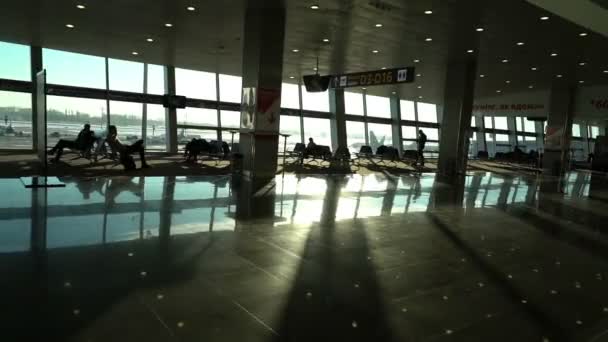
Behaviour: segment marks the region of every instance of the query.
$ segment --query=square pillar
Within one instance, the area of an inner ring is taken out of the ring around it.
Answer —
[[[332,147],[332,151],[336,151],[338,147],[347,147],[347,138],[346,123],[345,112],[344,89],[329,89],[330,106],[330,110],[332,114],[331,122]]]
[[[177,123],[177,108],[171,107],[166,109],[166,148],[168,153],[172,153],[174,154],[178,152]],[[172,66],[165,66],[165,90],[168,95],[176,95],[176,89],[175,68]]]
[[[402,134],[401,124],[400,101],[399,97],[396,95],[392,95],[390,98],[390,104],[392,124],[391,123],[392,129],[392,146],[396,148],[399,152],[400,157],[403,153]]]
[[[37,81],[36,75],[43,69],[42,50],[41,46],[30,46],[30,52],[31,60],[30,58],[31,70],[31,84],[35,85]],[[32,136],[33,148],[36,149],[38,145],[38,139],[43,139],[46,137],[38,137],[38,119],[37,121],[38,105],[37,92],[32,90],[36,87],[32,86],[31,100],[32,120]]]

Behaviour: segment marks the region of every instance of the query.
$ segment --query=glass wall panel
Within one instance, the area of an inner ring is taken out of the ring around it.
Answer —
[[[221,127],[224,128],[236,128],[236,129],[240,128],[240,117],[241,113],[236,111],[234,111],[222,110],[221,112],[220,110],[221,120]]]
[[[346,114],[355,115],[364,115],[363,94],[358,93],[344,92],[345,100],[345,110]]]
[[[599,132],[599,127],[597,126],[589,126],[589,138],[594,139],[595,139],[600,135]]]
[[[301,138],[300,117],[293,116],[281,115],[280,120],[280,133],[287,134],[291,135],[287,139],[287,149],[292,150],[296,143],[301,143]],[[281,145],[283,142],[281,140]],[[282,147],[279,148],[282,150]]]
[[[142,123],[143,104],[139,103],[115,101],[110,101],[110,124],[117,126],[118,136],[123,142],[131,144],[142,138]]]
[[[27,93],[0,91],[0,149],[32,149],[33,145],[32,134],[32,122],[31,95]]]
[[[52,146],[60,139],[75,139],[85,123],[89,123],[97,135],[103,135],[106,129],[107,121],[107,108],[105,100],[90,99],[69,97],[53,96],[48,95],[47,98],[47,123],[48,145]]]
[[[47,83],[54,84],[105,89],[106,85],[105,60],[106,58],[49,49],[43,49],[43,63],[44,67],[47,71]]]
[[[523,120],[524,122],[525,118],[520,117],[517,117],[515,118],[516,124],[516,128],[517,132],[524,132]]]
[[[204,139],[209,142],[210,141],[216,141],[218,137],[217,134],[217,130],[192,129],[190,128],[178,128],[178,145],[180,149],[184,148],[187,143],[194,139]]]
[[[329,95],[328,91],[324,92],[314,93],[309,93],[303,88],[302,98],[303,104],[303,109],[306,110],[316,111],[323,112],[330,112],[329,101]]]
[[[474,116],[472,116],[471,119],[471,127],[477,127],[476,121],[476,117]]]
[[[215,127],[218,125],[217,118],[217,110],[205,108],[187,107],[186,109],[177,109],[177,121],[178,125],[193,125]]]
[[[417,139],[417,131],[416,127],[412,126],[402,126],[402,138],[405,139]]]
[[[525,132],[530,133],[536,133],[536,122],[534,121],[527,120],[527,118],[523,118]]]
[[[346,122],[347,142],[350,152],[359,152],[360,147],[366,145],[365,138],[365,125],[363,122],[347,121]]]
[[[386,146],[392,146],[393,141],[392,140],[392,129],[391,125],[368,123],[369,139],[369,147],[370,145],[375,153],[377,148],[383,145]]]
[[[578,124],[573,124],[572,127],[572,137],[581,137],[581,126]]]
[[[184,96],[189,98],[209,100],[217,100],[216,78],[215,73],[176,68],[175,70],[176,84],[176,89],[177,95]]]
[[[297,84],[282,83],[281,106],[283,108],[300,109],[299,96],[299,88]]]
[[[305,117],[304,122],[305,142],[307,143],[309,138],[313,138],[313,139],[317,145],[332,146],[331,141],[330,119],[313,118],[309,118]]]
[[[400,101],[401,119],[403,120],[416,121],[415,108],[415,102],[411,101],[402,100]]]
[[[504,130],[508,130],[508,126],[507,117],[494,117],[494,128],[497,129]]]
[[[390,99],[387,97],[383,97],[370,95],[366,95],[367,115],[372,117],[391,118]]]
[[[165,71],[164,66],[149,64],[148,67],[148,82],[147,93],[150,94],[162,95],[166,94],[165,85]]]
[[[146,150],[166,151],[166,110],[162,105],[146,104],[147,108],[147,123]]]
[[[130,92],[143,93],[144,85],[143,86],[144,74],[144,64],[130,61],[112,59],[108,59],[109,77],[109,86],[111,90],[124,91]]]
[[[492,118],[491,116],[484,116],[484,128],[487,129],[493,129],[493,125]]]
[[[15,80],[30,81],[30,69],[31,71],[30,62],[30,47],[26,45],[14,44],[12,43],[0,42],[0,78],[10,79]]]
[[[417,102],[418,114],[418,121],[423,122],[433,123],[437,123],[437,106],[434,104]]]
[[[241,103],[242,93],[242,78],[238,76],[219,74],[220,94],[220,101],[226,102]]]
[[[438,141],[439,139],[439,133],[437,128],[420,128],[427,136],[427,140],[432,141]]]

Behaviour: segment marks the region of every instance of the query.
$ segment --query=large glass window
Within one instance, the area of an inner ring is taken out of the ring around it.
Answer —
[[[572,127],[572,137],[575,137],[580,138],[581,136],[581,126],[578,124],[573,124]]]
[[[89,123],[91,127],[98,135],[102,135],[106,128],[107,122],[107,108],[105,100],[55,96],[47,96],[47,125],[48,143],[50,147],[60,139],[75,139],[85,123]]]
[[[494,127],[495,129],[504,130],[508,130],[508,126],[507,117],[494,117]]]
[[[281,107],[286,108],[296,109],[300,109],[299,94],[299,86],[296,84],[282,83]]]
[[[439,139],[439,130],[436,128],[420,128],[427,136],[427,140],[434,141],[438,141]]]
[[[242,91],[242,78],[238,76],[234,76],[221,74],[219,75],[220,91],[220,101],[226,102],[241,103]]]
[[[403,120],[416,121],[415,108],[415,103],[412,101],[401,100],[400,102],[401,118]]]
[[[331,141],[330,119],[312,118],[304,117],[304,123],[305,141],[307,142],[309,138],[313,138],[317,145],[332,146]]]
[[[31,95],[27,93],[10,92],[6,91],[0,91],[0,149],[31,149],[33,145],[32,136],[32,122]]]
[[[224,128],[240,128],[240,117],[241,113],[236,111],[233,111],[223,110],[220,112],[221,118],[221,126]]]
[[[387,97],[383,97],[370,95],[366,95],[367,115],[372,117],[391,118],[390,99]]]
[[[210,141],[215,141],[218,139],[217,130],[207,130],[201,129],[181,128],[183,129],[178,128],[178,144],[181,149],[189,142],[193,139],[204,139],[209,142]]]
[[[110,103],[110,124],[117,126],[119,137],[124,142],[133,143],[138,140],[142,139],[142,123],[143,103],[112,101]]]
[[[217,100],[216,75],[213,73],[176,68],[175,70],[176,84],[176,89],[177,95],[185,96],[189,98],[209,100]]]
[[[523,120],[525,120],[526,119],[521,117],[517,117],[515,118],[516,124],[516,128],[517,132],[524,132]]]
[[[161,105],[146,104],[147,110],[146,146],[146,149],[151,150],[166,151],[166,109]]]
[[[280,120],[280,132],[283,134],[288,134],[290,135],[287,139],[288,150],[292,150],[296,143],[301,143],[300,117],[293,116],[281,115]]]
[[[9,43],[0,42],[0,78],[17,80],[30,81],[30,50],[29,46]]]
[[[187,107],[186,109],[177,109],[177,120],[179,125],[192,125],[214,127],[218,126],[217,117],[217,110],[204,108]]]
[[[418,114],[418,121],[423,122],[433,123],[437,123],[437,106],[434,104],[417,102]]]
[[[87,55],[68,52],[49,49],[43,49],[43,61],[44,67],[47,71],[47,82],[51,84],[59,84],[63,85],[84,87],[106,89],[105,59],[101,57]]]
[[[416,127],[412,126],[402,126],[402,138],[405,139],[417,139],[417,131]]]
[[[347,142],[349,150],[352,152],[359,152],[361,146],[366,145],[365,138],[365,125],[363,122],[347,121],[346,122]]]
[[[109,75],[109,86],[111,90],[114,90],[132,92],[143,93],[144,65],[140,63],[129,61],[113,59],[108,59]]]
[[[472,116],[471,119],[471,127],[477,127],[476,121],[476,117],[474,116]]]
[[[523,118],[525,132],[530,133],[536,133],[536,123],[537,122],[528,120],[525,118]]]
[[[357,93],[345,92],[344,94],[345,110],[346,114],[355,115],[364,115],[363,94]]]
[[[165,71],[164,66],[148,64],[147,69],[148,67],[147,92],[149,94],[153,94],[162,95],[166,94],[165,85]]]
[[[302,101],[303,109],[306,110],[316,111],[323,112],[330,112],[329,101],[329,96],[328,92],[317,92],[319,93],[308,92],[304,89],[302,96]]]
[[[594,139],[595,139],[600,135],[599,131],[599,127],[597,126],[589,126],[589,138]]]
[[[375,153],[377,148],[383,145],[386,146],[393,146],[392,135],[392,129],[391,125],[382,124],[378,124],[368,123],[369,139],[369,144],[372,148]]]
[[[487,129],[493,129],[493,125],[492,118],[491,116],[484,116],[484,128]]]

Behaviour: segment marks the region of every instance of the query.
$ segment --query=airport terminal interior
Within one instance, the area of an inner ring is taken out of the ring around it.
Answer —
[[[608,239],[605,235],[608,205],[608,0],[597,0],[26,0],[0,2],[0,321],[2,341],[520,341],[608,341]]]

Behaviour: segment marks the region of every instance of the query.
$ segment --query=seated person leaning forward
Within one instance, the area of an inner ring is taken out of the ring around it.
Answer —
[[[67,148],[84,152],[92,147],[95,141],[94,132],[90,130],[90,124],[85,124],[83,128],[79,133],[76,140],[73,141],[71,140],[60,139],[56,145],[50,150],[48,152],[49,155],[55,155],[55,157],[50,161],[54,162],[58,162],[63,154],[63,149]]]
[[[144,152],[145,152],[144,144],[143,140],[137,140],[134,144],[130,145],[123,145],[121,141],[118,139],[117,128],[113,125],[108,126],[108,135],[106,141],[111,148],[114,153],[118,152],[120,155],[120,161],[123,166],[127,169],[134,169],[135,167],[131,154],[138,152],[140,156],[141,164],[141,168],[150,168],[146,161]]]

